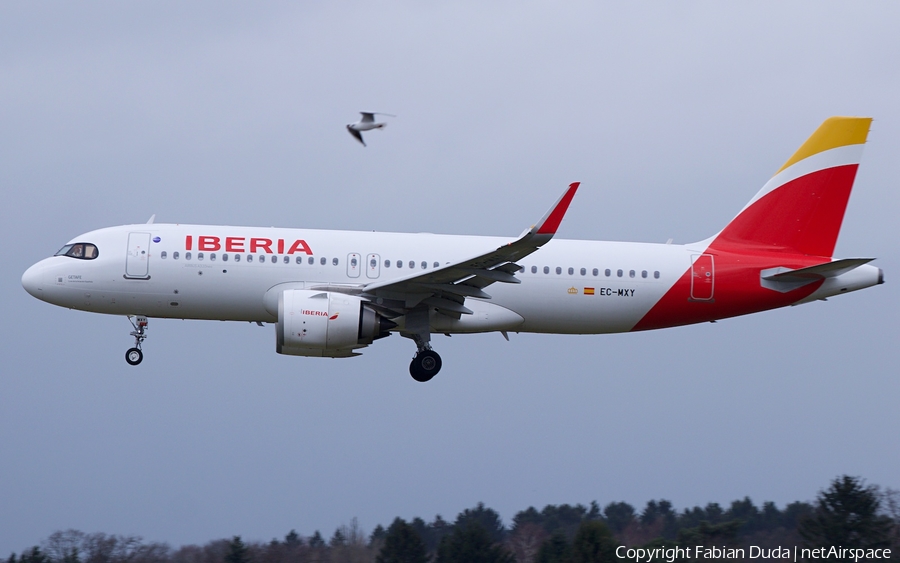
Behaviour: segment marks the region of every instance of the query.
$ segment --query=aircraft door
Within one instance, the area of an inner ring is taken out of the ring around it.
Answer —
[[[349,253],[347,261],[347,273],[348,277],[353,278],[358,278],[360,275],[361,263],[360,265],[361,256],[357,253]]]
[[[692,255],[692,270],[691,293],[691,299],[699,301],[712,301],[714,292],[714,260],[712,255],[706,254],[700,255]]]
[[[370,279],[375,279],[379,277],[380,273],[380,255],[372,253],[367,255],[366,261],[366,265],[367,277]]]
[[[140,279],[149,279],[149,259],[150,255],[149,250],[151,234],[144,232],[133,232],[128,234],[128,242],[126,258],[125,273],[125,278]]]

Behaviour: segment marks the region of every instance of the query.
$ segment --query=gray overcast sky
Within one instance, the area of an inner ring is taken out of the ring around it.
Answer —
[[[138,2],[51,3],[0,3],[0,227],[5,250],[0,282],[0,556],[31,546],[59,528],[135,535],[179,545],[239,534],[254,540],[332,530],[356,516],[366,531],[397,516],[452,517],[481,500],[506,519],[530,505],[669,499],[679,508],[749,496],[756,502],[808,500],[840,473],[858,475],[883,486],[900,487],[898,340],[900,85],[896,3],[581,3],[457,2],[442,7],[413,2],[306,3]],[[413,343],[394,335],[347,361],[277,356],[272,326],[152,320],[144,363],[136,370],[123,362],[130,326],[125,319],[66,310],[32,299],[20,286],[21,272],[79,234],[99,227],[147,221],[292,226],[516,236],[539,217],[571,180],[584,182],[558,234],[566,238],[687,242],[707,237],[723,226],[827,116],[864,114],[875,119],[837,249],[839,257],[877,257],[888,284],[828,301],[693,327],[611,336],[488,335],[435,337],[445,368],[431,384],[415,384],[406,371]],[[398,114],[362,148],[343,128],[362,110]]]

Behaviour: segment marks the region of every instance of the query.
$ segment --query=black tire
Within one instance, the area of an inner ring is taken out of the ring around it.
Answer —
[[[440,370],[442,366],[442,362],[438,353],[432,350],[425,350],[416,354],[409,367],[410,374],[417,382],[426,382],[431,380]]]
[[[126,351],[125,357],[127,364],[134,366],[142,363],[143,355],[141,350],[137,348],[131,348]]]

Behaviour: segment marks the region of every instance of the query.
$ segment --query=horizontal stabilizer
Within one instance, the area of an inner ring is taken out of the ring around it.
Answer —
[[[761,286],[781,292],[786,292],[826,278],[837,277],[874,260],[874,258],[855,258],[838,260],[800,269],[792,269],[781,267],[763,270],[761,272]]]

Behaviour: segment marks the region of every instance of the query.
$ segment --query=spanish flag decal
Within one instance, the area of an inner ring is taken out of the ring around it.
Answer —
[[[584,294],[587,295],[594,295],[595,293],[595,289],[592,287],[585,287],[584,290]]]

